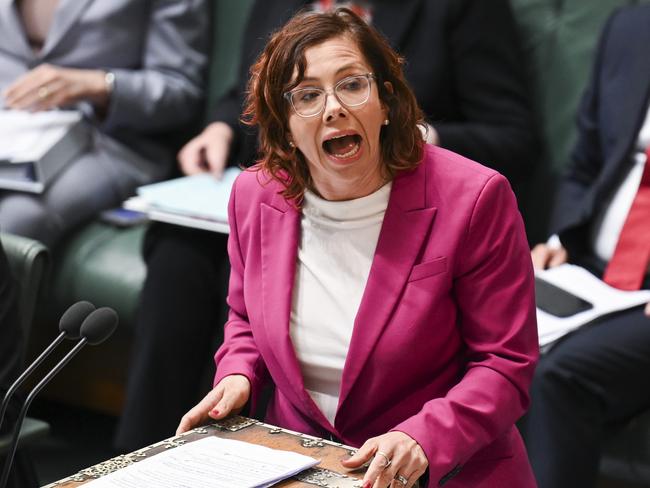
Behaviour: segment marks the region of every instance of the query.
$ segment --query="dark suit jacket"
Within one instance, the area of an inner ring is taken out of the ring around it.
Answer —
[[[535,139],[513,17],[507,0],[401,0],[374,0],[373,5],[373,24],[387,36],[394,48],[406,58],[405,73],[428,120],[438,131],[442,146],[501,171],[514,184],[529,171],[534,159]],[[257,1],[253,8],[245,36],[240,82],[216,104],[212,119],[224,121],[237,128],[249,67],[265,44],[269,33],[283,25],[295,11],[310,3],[304,0]],[[240,128],[233,156],[236,163],[249,163],[255,155],[255,134]]]
[[[650,43],[650,4],[620,9],[612,15],[605,26],[599,44],[592,75],[582,100],[578,115],[578,140],[572,154],[572,160],[560,189],[554,217],[553,230],[558,233],[572,260],[585,260],[600,272],[604,263],[598,263],[590,254],[589,231],[595,217],[601,213],[633,164],[633,149],[646,114],[650,92],[650,59],[647,54]]]

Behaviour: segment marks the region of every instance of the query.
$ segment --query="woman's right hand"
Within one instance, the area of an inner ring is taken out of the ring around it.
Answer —
[[[205,424],[210,419],[219,420],[231,414],[235,414],[239,413],[248,401],[250,397],[251,387],[249,380],[246,376],[236,374],[224,377],[201,401],[183,416],[176,431],[176,435],[181,434],[195,427]]]
[[[565,248],[561,246],[557,247],[553,247],[546,244],[538,244],[531,250],[531,256],[534,268],[542,270],[547,268],[551,268],[566,263],[568,259],[568,254]]]

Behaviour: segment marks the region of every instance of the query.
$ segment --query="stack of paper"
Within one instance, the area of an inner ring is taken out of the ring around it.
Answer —
[[[258,488],[270,486],[318,464],[319,460],[293,452],[278,450],[245,442],[211,436],[197,441],[188,443],[150,457],[84,485],[89,488]]]
[[[568,333],[604,315],[641,305],[650,302],[650,290],[632,291],[624,291],[611,287],[585,269],[574,265],[565,264],[560,266],[541,271],[536,271],[536,275],[553,284],[593,304],[593,308],[568,317],[557,317],[537,308],[538,331],[540,346],[547,346]]]
[[[227,211],[230,192],[235,179],[241,171],[237,168],[228,168],[219,181],[208,173],[184,177],[144,186],[137,189],[138,196],[131,198],[124,203],[125,208],[146,213],[150,219],[181,225],[225,233],[229,232],[227,221]]]

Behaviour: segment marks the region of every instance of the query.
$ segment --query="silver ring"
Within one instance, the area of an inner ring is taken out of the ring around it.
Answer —
[[[44,85],[39,88],[37,93],[40,100],[41,99],[42,100],[48,97],[50,93],[50,91],[46,84]]]
[[[399,482],[403,485],[406,486],[408,483],[408,479],[404,476],[399,474],[397,475],[396,475],[394,479]]]
[[[382,466],[384,470],[385,469],[388,468],[392,463],[391,459],[389,458],[387,454],[381,451],[377,451],[375,456],[379,455],[383,457],[385,459],[386,463]]]

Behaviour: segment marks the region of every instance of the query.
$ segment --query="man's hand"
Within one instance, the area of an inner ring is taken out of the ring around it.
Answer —
[[[223,122],[213,122],[206,127],[200,134],[188,142],[179,152],[178,157],[181,169],[185,175],[191,175],[204,172],[211,172],[216,178],[220,178],[226,165],[234,133],[231,127],[227,124]]]
[[[542,270],[550,267],[554,267],[566,263],[568,259],[568,254],[565,248],[561,246],[557,247],[552,247],[547,244],[538,244],[531,250],[531,256],[534,268]]]
[[[6,107],[12,109],[36,111],[48,110],[67,106],[83,100],[91,102],[100,109],[105,109],[108,103],[109,95],[109,88],[105,80],[106,72],[99,70],[64,68],[48,64],[42,64],[21,76],[3,92]]]

